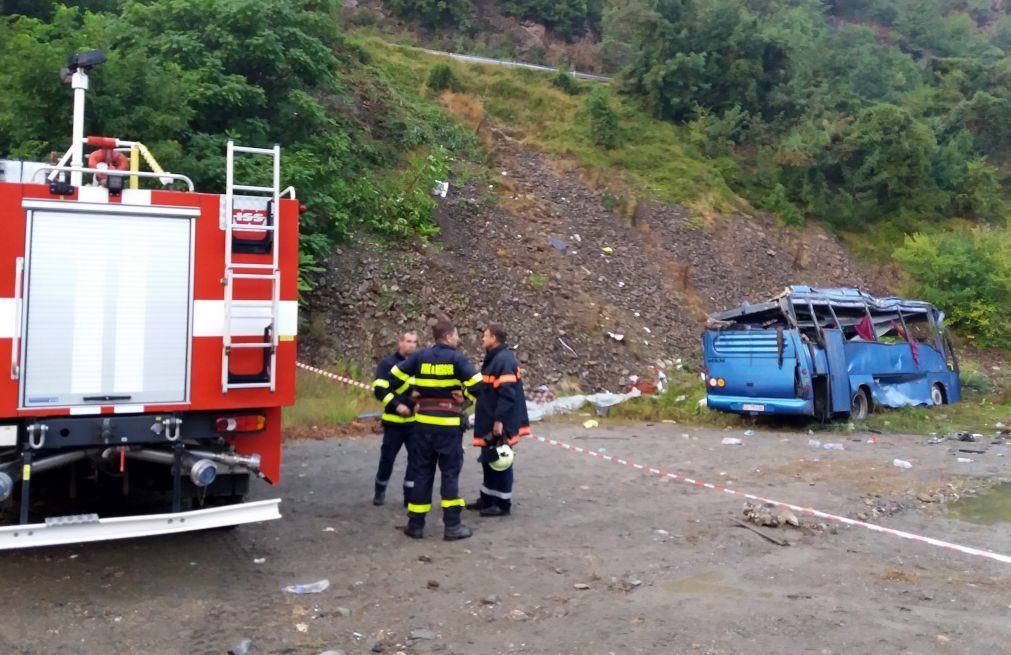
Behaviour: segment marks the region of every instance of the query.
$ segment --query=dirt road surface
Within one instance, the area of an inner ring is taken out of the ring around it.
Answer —
[[[476,536],[462,542],[443,542],[438,514],[431,516],[425,540],[411,541],[394,528],[405,523],[394,484],[391,504],[376,509],[370,501],[379,443],[373,437],[290,443],[281,488],[257,487],[256,498],[280,493],[284,520],[224,531],[0,554],[0,653],[224,653],[243,639],[252,639],[252,653],[440,654],[779,653],[1011,653],[1011,565],[801,516],[802,528],[759,528],[791,545],[780,547],[733,523],[742,516],[742,500],[530,440],[518,452],[515,512],[509,519],[467,518]],[[764,496],[832,512],[958,543],[1011,554],[1010,524],[978,525],[957,521],[931,500],[973,484],[976,478],[1008,478],[1007,456],[995,449],[959,464],[947,444],[927,445],[923,437],[878,434],[873,445],[862,432],[831,436],[845,451],[811,449],[806,432],[719,431],[664,424],[582,426],[542,425],[538,434]],[[332,587],[322,594],[297,596],[280,592],[283,585],[329,578]],[[475,497],[480,473],[469,447],[462,488]],[[909,471],[891,466],[895,457],[912,462]],[[743,446],[720,445],[724,437],[742,438]]]

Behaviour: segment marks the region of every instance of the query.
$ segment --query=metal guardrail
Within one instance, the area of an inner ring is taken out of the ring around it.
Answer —
[[[468,63],[503,66],[507,67],[528,69],[543,72],[556,73],[557,69],[546,66],[498,59],[433,50],[408,46],[399,46],[438,56],[444,56]],[[613,81],[613,77],[590,74],[573,71],[569,72],[574,78],[587,81],[606,83]]]

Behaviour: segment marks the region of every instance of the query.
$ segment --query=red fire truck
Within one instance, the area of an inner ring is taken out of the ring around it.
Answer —
[[[197,193],[188,177],[163,171],[140,142],[84,135],[84,110],[89,70],[106,59],[98,50],[73,55],[64,75],[75,91],[72,148],[55,164],[0,160],[0,361],[11,363],[0,372],[0,550],[200,530],[280,518],[277,499],[243,503],[251,477],[278,483],[281,457],[281,408],[294,402],[296,345],[299,206],[293,189],[280,188],[280,147],[256,148],[227,144],[225,194]],[[272,183],[237,184],[232,173],[241,159],[260,159]],[[136,511],[138,502],[162,511]],[[141,156],[153,170],[140,171]]]

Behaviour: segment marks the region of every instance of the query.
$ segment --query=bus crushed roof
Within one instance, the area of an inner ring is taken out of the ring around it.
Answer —
[[[875,323],[899,319],[900,314],[905,319],[927,320],[931,314],[939,324],[943,316],[930,303],[891,296],[878,298],[855,288],[831,288],[821,289],[800,285],[795,285],[786,288],[783,292],[766,302],[756,304],[744,303],[738,307],[710,315],[711,323],[717,326],[731,324],[757,324],[762,325],[782,321],[786,321],[795,325],[814,322],[837,323],[841,326],[855,324],[869,314]]]

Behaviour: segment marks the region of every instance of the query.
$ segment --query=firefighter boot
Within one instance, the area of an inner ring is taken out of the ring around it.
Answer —
[[[510,515],[510,509],[497,505],[490,505],[480,510],[480,516],[485,518],[490,517],[504,517]]]
[[[465,504],[466,509],[472,511],[483,511],[489,507],[489,503],[486,502],[484,498],[479,498],[478,500],[470,503]]]
[[[385,487],[381,487],[378,485],[376,485],[373,501],[373,506],[381,506],[385,504]]]
[[[424,529],[425,521],[424,514],[412,513],[409,514],[408,524],[404,529],[404,534],[413,539],[422,539],[424,535]]]
[[[454,525],[445,527],[444,538],[447,541],[451,541],[465,539],[472,536],[473,532],[470,528],[460,523]]]

